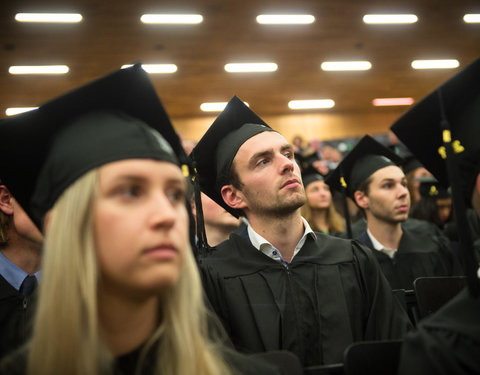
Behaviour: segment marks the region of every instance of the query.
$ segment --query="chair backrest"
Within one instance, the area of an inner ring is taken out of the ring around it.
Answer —
[[[321,365],[315,366],[305,367],[303,373],[305,375],[343,375],[344,373],[344,365],[342,364],[332,364],[328,365]]]
[[[453,276],[449,277],[427,277],[417,278],[414,282],[414,288],[416,296],[420,320],[436,311],[460,292],[466,285],[466,277],[462,276]]]
[[[417,302],[414,290],[394,289],[392,293],[396,300],[405,311],[407,314],[413,326],[417,326],[416,325],[419,319],[418,309]]]
[[[280,374],[285,375],[303,375],[303,368],[301,363],[298,357],[293,353],[289,351],[283,350],[276,350],[274,351],[270,351],[259,353],[253,354],[250,356],[264,361],[274,366],[280,370]]]
[[[372,375],[396,375],[398,367],[402,340],[385,340],[383,341],[367,341],[354,343],[347,347],[344,353],[344,375],[361,375],[365,374]]]

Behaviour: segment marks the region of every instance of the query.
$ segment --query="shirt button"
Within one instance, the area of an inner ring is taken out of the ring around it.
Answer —
[[[277,255],[278,253],[275,249],[272,253],[273,255]]]

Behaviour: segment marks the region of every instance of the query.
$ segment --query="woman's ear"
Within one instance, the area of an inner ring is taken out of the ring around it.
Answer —
[[[246,207],[246,204],[242,192],[231,185],[226,185],[222,187],[221,192],[222,197],[226,204],[231,207],[235,209],[242,209]]]
[[[13,197],[5,185],[0,185],[0,211],[1,211],[7,215],[12,215],[13,213]]]

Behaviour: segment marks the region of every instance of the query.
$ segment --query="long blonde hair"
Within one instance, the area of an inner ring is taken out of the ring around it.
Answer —
[[[345,220],[336,210],[333,204],[333,201],[331,201],[327,209],[326,215],[326,219],[328,226],[328,232],[331,234],[337,233],[344,232],[346,227]],[[302,207],[301,212],[302,216],[306,219],[309,224],[314,231],[320,231],[315,222],[312,210],[307,201]]]
[[[99,375],[113,372],[113,356],[101,341],[97,305],[98,267],[96,257],[93,230],[93,207],[97,193],[98,169],[94,169],[80,178],[62,194],[51,211],[49,225],[45,239],[45,249],[43,263],[43,271],[33,335],[28,356],[28,374],[49,375],[54,373]],[[141,373],[141,364],[148,350],[157,343],[155,373],[164,375],[185,374],[231,374],[230,370],[223,360],[217,343],[208,338],[206,313],[198,270],[191,251],[187,249],[179,280],[174,288],[162,297],[160,305],[161,324],[151,336],[141,353],[137,373]]]

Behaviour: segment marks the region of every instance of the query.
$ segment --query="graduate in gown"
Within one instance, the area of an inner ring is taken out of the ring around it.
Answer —
[[[277,370],[261,362],[241,356],[223,347],[220,341],[210,336],[199,275],[190,245],[186,175],[189,170],[183,149],[145,71],[137,66],[118,71],[42,105],[38,110],[1,121],[0,137],[5,143],[0,152],[1,160],[15,161],[16,169],[3,168],[1,177],[10,187],[36,225],[45,232],[44,266],[32,339],[23,350],[5,358],[0,367],[1,374],[123,374],[206,374],[278,374]]]
[[[463,259],[468,283],[468,287],[435,313],[420,323],[417,331],[407,336],[403,345],[400,361],[399,374],[404,375],[409,374],[480,374],[480,304],[479,259],[473,250],[472,240],[465,208],[471,205],[480,216],[480,92],[478,86],[480,79],[480,59],[475,61],[425,98],[404,115],[392,126],[392,130],[433,174],[445,188],[451,185],[455,214],[458,226],[461,255]]]
[[[300,214],[300,208],[306,201],[299,168],[295,161],[293,148],[282,135],[273,130],[238,98],[234,97],[201,139],[190,156],[198,173],[197,179],[202,191],[235,216],[245,216],[248,220],[248,226],[205,254],[200,263],[205,289],[215,311],[222,321],[235,347],[246,352],[258,352],[277,349],[286,349],[296,353],[305,366],[342,362],[344,348],[355,341],[402,338],[408,326],[408,318],[393,300],[390,288],[370,250],[357,243],[314,232]]]
[[[343,191],[342,181],[346,182],[346,192],[364,212],[367,220],[367,229],[355,239],[372,249],[392,289],[412,290],[414,280],[419,277],[438,276],[450,276],[460,272],[457,261],[449,247],[448,239],[432,225],[423,224],[424,230],[412,230],[402,224],[407,220],[410,207],[410,198],[405,175],[399,166],[402,160],[388,149],[367,135],[361,139],[327,180],[333,189]]]

